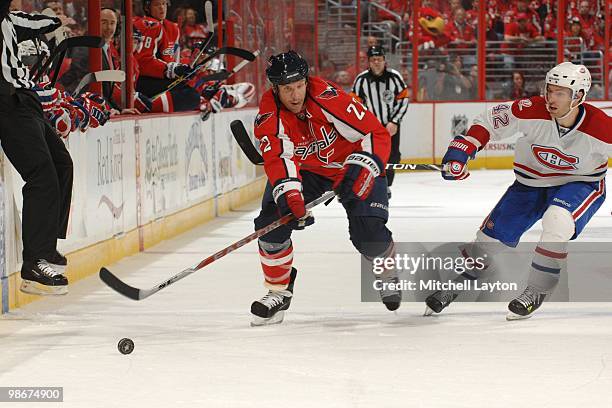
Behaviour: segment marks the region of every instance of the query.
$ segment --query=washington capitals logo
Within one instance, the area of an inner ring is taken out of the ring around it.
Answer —
[[[258,127],[260,126],[274,114],[272,112],[268,112],[263,114],[258,114],[255,119],[255,126]]]
[[[338,96],[338,92],[337,91],[333,86],[329,85],[328,86],[318,97],[319,99],[323,99],[327,100],[332,99]]]
[[[531,147],[534,155],[540,164],[552,169],[566,171],[576,170],[579,161],[578,157],[566,154],[555,148],[546,146],[532,145]]]

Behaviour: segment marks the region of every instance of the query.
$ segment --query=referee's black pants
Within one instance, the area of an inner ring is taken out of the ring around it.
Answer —
[[[399,147],[400,145],[400,126],[398,126],[397,131],[391,138],[391,149],[389,158],[388,163],[393,164],[399,163],[401,160],[401,155]],[[390,187],[393,183],[395,175],[395,170],[391,169],[386,169],[387,185]]]
[[[23,197],[23,214],[22,225],[23,257],[24,261],[34,261],[41,258],[47,259],[55,253],[57,238],[66,238],[73,180],[73,165],[70,155],[63,142],[49,123],[45,120],[41,106],[34,92],[27,90],[18,90],[12,95],[0,95],[0,141],[5,154],[26,183],[22,189]]]

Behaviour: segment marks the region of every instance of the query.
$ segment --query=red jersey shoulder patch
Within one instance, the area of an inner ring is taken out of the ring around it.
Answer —
[[[258,127],[265,123],[273,114],[273,112],[267,112],[265,113],[258,113],[256,117],[255,118],[255,126]]]

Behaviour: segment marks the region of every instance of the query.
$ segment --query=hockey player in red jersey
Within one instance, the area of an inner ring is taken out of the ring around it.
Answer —
[[[297,219],[289,225],[282,226],[259,239],[260,258],[268,293],[251,305],[251,312],[254,316],[253,325],[280,323],[291,302],[297,271],[292,265],[293,253],[291,234],[293,229],[302,229],[314,222],[312,215],[305,210],[305,204],[333,189],[347,212],[350,239],[357,250],[367,258],[392,256],[394,249],[391,231],[385,225],[388,219],[388,201],[384,169],[390,152],[390,135],[373,114],[367,111],[363,105],[332,83],[317,77],[308,76],[308,64],[298,53],[291,51],[270,57],[266,74],[273,87],[263,95],[255,122],[255,134],[259,141],[268,182],[263,198],[261,212],[255,220],[255,228],[258,229],[291,212]],[[380,292],[383,303],[390,310],[396,310],[400,306],[401,292],[385,290]],[[397,282],[397,275],[393,269],[376,277],[384,282]]]
[[[464,257],[475,259],[488,255],[488,259],[507,247],[515,247],[524,233],[541,219],[543,232],[533,255],[527,286],[523,293],[509,303],[507,320],[527,319],[554,290],[567,263],[568,243],[579,235],[605,200],[605,178],[612,141],[611,133],[612,119],[601,110],[584,102],[591,85],[591,75],[585,66],[564,62],[550,70],[546,75],[544,95],[496,105],[476,119],[465,135],[455,137],[442,161],[447,166],[442,176],[448,180],[460,180],[468,177],[467,162],[491,140],[498,140],[520,134],[516,143],[514,167],[516,179],[483,222],[475,241],[460,249]],[[456,290],[437,291],[426,299],[427,313],[443,311],[459,294]],[[484,270],[460,275],[458,283],[479,278],[491,273],[491,263]]]
[[[166,19],[168,5],[166,0],[143,0],[143,6],[146,16],[134,18],[134,26],[143,36],[143,45],[135,55],[139,65],[140,75],[135,89],[147,96],[152,97],[163,92],[178,77],[184,76],[190,72],[190,66],[179,62],[180,51],[179,46],[179,29],[177,24]],[[170,93],[164,93],[161,97],[166,112],[191,110],[199,109],[200,97],[197,91],[185,84],[175,87]]]

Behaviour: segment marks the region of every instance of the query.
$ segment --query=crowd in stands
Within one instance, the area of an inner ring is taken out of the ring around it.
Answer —
[[[389,22],[394,31],[393,35],[410,50],[413,38],[417,37],[421,64],[419,97],[427,99],[470,99],[466,95],[474,95],[478,22],[478,0],[422,0],[416,30],[413,24],[411,1],[400,0],[361,1],[362,22]],[[539,68],[544,71],[550,67],[535,66],[531,56],[546,54],[552,60],[556,57],[557,25],[557,0],[486,0],[487,8],[485,12],[487,51],[487,76],[496,83],[487,90],[487,98],[495,99],[508,98],[517,93],[516,82],[522,81],[521,92],[527,95],[540,93],[537,84],[527,80],[539,76]],[[605,43],[605,13],[603,0],[567,0],[567,22],[563,28],[565,37],[564,53],[566,60],[582,62],[589,66],[589,61],[593,61],[591,70],[595,78],[601,77],[601,64]],[[594,85],[593,96],[603,91]]]

